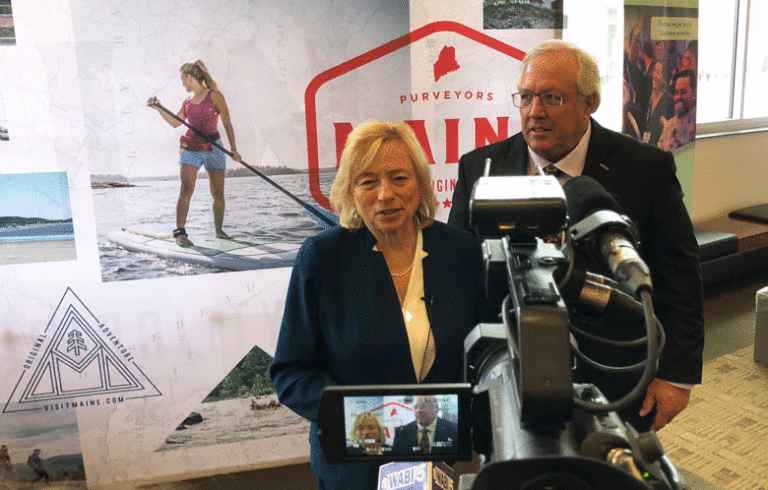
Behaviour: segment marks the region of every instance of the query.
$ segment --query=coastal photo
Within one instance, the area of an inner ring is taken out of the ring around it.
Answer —
[[[42,172],[34,173],[0,174],[0,265],[76,260],[76,249],[70,197],[66,172]]]
[[[268,372],[272,358],[256,345],[201,403],[194,411],[187,416],[157,450],[157,452],[194,448],[253,440],[260,444],[270,444],[269,439],[286,436],[299,436],[304,439],[309,429],[309,422],[282,405],[277,399]]]
[[[563,0],[483,0],[483,29],[564,29]]]
[[[152,90],[148,99],[132,93],[121,114],[130,114],[134,122],[130,132],[122,135],[122,153],[105,149],[103,158],[94,158],[90,170],[102,278],[104,282],[291,267],[303,239],[335,224],[335,216],[315,203],[310,193],[310,176],[295,142],[275,131],[274,141],[265,141],[256,133],[241,104],[250,103],[238,88],[245,82],[242,74],[229,75],[223,59],[205,51],[161,69],[151,75],[163,89]],[[313,178],[329,189],[336,169],[329,169],[320,176],[316,169]],[[81,73],[84,84],[98,75],[84,76],[92,67],[82,66]],[[105,119],[98,124],[112,126]]]
[[[0,437],[0,489],[15,490],[40,488],[73,489],[87,489],[83,457],[79,440],[79,432],[74,409],[58,411],[34,411],[11,414],[5,413],[1,414],[3,431]]]
[[[328,216],[329,221],[336,217],[314,203],[310,195],[307,173],[275,168],[258,167],[273,184],[245,169],[228,169],[226,179],[226,211],[224,227],[230,238],[219,238],[214,233],[213,199],[208,189],[208,177],[205,171],[199,172],[197,188],[190,203],[185,230],[193,244],[189,246],[179,246],[173,234],[180,183],[179,176],[167,175],[124,177],[92,175],[92,184],[102,278],[104,282],[205,274],[243,270],[259,270],[291,266],[303,240],[330,226],[316,215]],[[329,189],[336,171],[320,174],[321,183]],[[301,204],[284,194],[275,184],[306,204]],[[238,165],[230,160],[229,165]]]

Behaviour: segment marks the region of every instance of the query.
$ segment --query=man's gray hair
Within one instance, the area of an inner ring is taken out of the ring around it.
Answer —
[[[529,51],[523,59],[523,70],[521,70],[521,76],[528,62],[542,54],[554,51],[569,51],[575,56],[579,67],[579,72],[577,78],[577,82],[579,93],[583,96],[594,96],[595,103],[593,112],[597,110],[600,104],[601,98],[601,84],[599,70],[596,60],[588,53],[573,43],[561,40],[553,39],[542,42]]]

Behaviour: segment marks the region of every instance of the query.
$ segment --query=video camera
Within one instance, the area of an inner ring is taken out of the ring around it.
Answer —
[[[664,335],[651,306],[652,287],[648,269],[636,253],[636,229],[605,189],[588,177],[572,178],[562,187],[554,177],[484,177],[477,180],[470,203],[471,225],[482,242],[485,266],[486,292],[490,301],[501,305],[501,323],[477,325],[465,340],[465,384],[331,387],[324,391],[319,414],[320,443],[329,462],[455,461],[471,459],[473,447],[480,457],[479,473],[461,476],[459,489],[642,489],[675,490],[685,487],[653,431],[639,434],[615,412],[639,400],[652,380]],[[416,446],[404,452],[384,444],[375,454],[361,450],[353,435],[354,414],[375,409],[386,432],[408,421],[399,419],[416,397],[428,395],[438,402],[440,417],[455,420],[457,435],[437,453],[421,454]],[[604,366],[582,353],[574,337],[571,313],[577,306],[621,320],[628,316],[645,324],[645,337],[630,340],[592,339],[613,346],[646,346],[646,360],[627,366]],[[594,384],[573,384],[574,360],[618,373],[643,372],[638,383],[626,396],[610,402]],[[578,254],[603,263],[611,270],[614,280],[582,271],[574,259]]]

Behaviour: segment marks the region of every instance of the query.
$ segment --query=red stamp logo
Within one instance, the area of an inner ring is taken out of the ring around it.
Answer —
[[[309,182],[311,194],[318,204],[330,209],[329,200],[321,190],[319,175],[320,164],[319,157],[317,93],[324,85],[359,68],[385,57],[400,49],[437,33],[455,33],[475,42],[519,61],[523,59],[525,53],[499,40],[457,22],[443,21],[428,24],[378,47],[320,73],[309,84],[305,92],[305,108],[307,139]],[[439,91],[418,93],[400,97],[400,103],[405,103],[415,97],[418,101],[447,99],[490,100],[491,93],[464,91]],[[444,46],[434,66],[434,82],[461,68],[455,49],[450,46]],[[458,119],[446,119],[446,143],[447,163],[458,163]],[[494,134],[488,120],[476,120],[476,146],[481,146],[486,141],[492,139],[491,132],[498,139],[506,138],[506,126]],[[407,121],[413,127],[432,164],[434,162],[425,128],[425,121]],[[351,123],[335,123],[337,158],[347,134],[353,129]],[[498,118],[499,126],[507,124],[507,118]]]

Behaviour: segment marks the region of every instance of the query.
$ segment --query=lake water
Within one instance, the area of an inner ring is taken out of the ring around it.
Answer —
[[[0,228],[0,243],[5,243],[31,241],[70,240],[74,240],[74,228],[72,223],[58,223],[60,224],[7,228]]]
[[[106,235],[112,230],[139,225],[150,225],[170,234],[175,227],[175,209],[180,183],[176,181],[135,182],[136,187],[94,189],[93,193],[100,261],[103,282],[213,273],[226,271],[218,268],[169,261],[149,254],[130,252],[111,242]],[[273,242],[301,243],[308,237],[321,231],[302,206],[259,177],[227,178],[225,185],[226,210],[223,229],[234,238],[258,243]],[[199,179],[190,206],[186,227],[190,239],[194,242],[196,236],[213,234],[212,200],[207,179]],[[309,204],[315,203],[309,191],[307,174],[269,176],[270,178],[296,197]],[[320,175],[322,189],[328,196],[336,172],[329,172]]]

